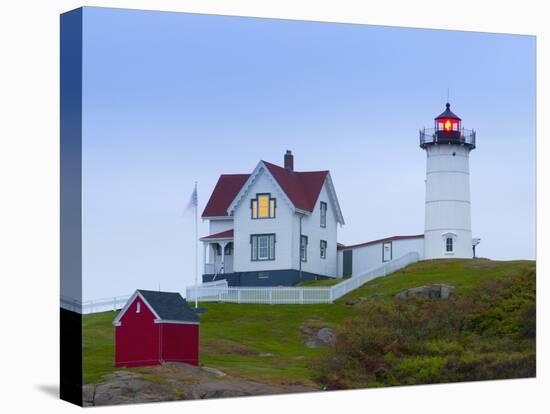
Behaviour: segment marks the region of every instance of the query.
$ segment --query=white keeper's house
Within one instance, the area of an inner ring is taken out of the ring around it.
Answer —
[[[420,145],[427,153],[425,228],[423,234],[391,237],[347,246],[337,243],[337,230],[344,222],[336,191],[329,171],[295,171],[292,151],[285,151],[283,167],[261,160],[250,174],[221,174],[201,217],[209,222],[209,235],[201,238],[204,248],[203,282],[225,279],[232,286],[293,286],[300,282],[314,279],[352,277],[412,252],[418,253],[420,259],[453,258],[472,258],[472,245],[478,244],[479,239],[472,239],[470,218],[469,153],[475,146],[475,132],[463,129],[460,118],[451,112],[449,103],[444,113],[435,118],[435,128],[420,130]]]

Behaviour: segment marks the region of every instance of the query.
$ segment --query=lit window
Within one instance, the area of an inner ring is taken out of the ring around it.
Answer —
[[[261,235],[251,235],[251,261],[271,260],[275,260],[275,234],[263,234]]]
[[[321,240],[320,243],[320,256],[322,259],[326,259],[327,247],[327,241],[323,240]]]
[[[257,194],[256,198],[251,200],[251,214],[253,219],[266,218],[275,218],[276,203],[276,199],[270,198],[270,194]]]
[[[321,202],[320,205],[320,226],[324,228],[326,227],[326,223],[327,207],[327,203],[325,202]]]
[[[141,309],[141,304],[138,300],[136,307],[136,313],[140,313]]]
[[[446,252],[453,252],[453,238],[451,237],[447,237],[446,240]]]
[[[300,240],[300,253],[301,261],[306,262],[307,260],[307,253],[308,237],[303,235],[301,235]]]

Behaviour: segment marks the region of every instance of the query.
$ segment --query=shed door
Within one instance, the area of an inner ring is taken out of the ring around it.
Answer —
[[[347,278],[351,277],[353,268],[353,259],[352,255],[353,251],[351,250],[347,250],[343,251],[343,278]]]
[[[392,259],[392,242],[384,242],[383,245],[382,250],[383,248],[383,262],[391,261]]]

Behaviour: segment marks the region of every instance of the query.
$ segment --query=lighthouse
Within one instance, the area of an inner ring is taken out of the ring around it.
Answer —
[[[447,103],[445,111],[435,118],[435,128],[425,128],[420,131],[420,147],[426,151],[427,158],[426,165],[426,182],[424,245],[424,259],[457,258],[473,258],[472,240],[469,159],[470,153],[476,146],[476,135],[474,130],[463,129],[461,119],[451,111],[449,102]]]

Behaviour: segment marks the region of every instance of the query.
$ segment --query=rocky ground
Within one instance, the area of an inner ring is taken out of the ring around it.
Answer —
[[[119,370],[105,377],[103,382],[96,384],[88,384],[83,387],[84,406],[94,406],[181,400],[246,396],[306,392],[315,391],[315,388],[302,385],[275,385],[231,377],[216,369],[207,367],[199,367],[178,363],[167,363],[161,366],[142,368],[138,372],[134,371]]]

